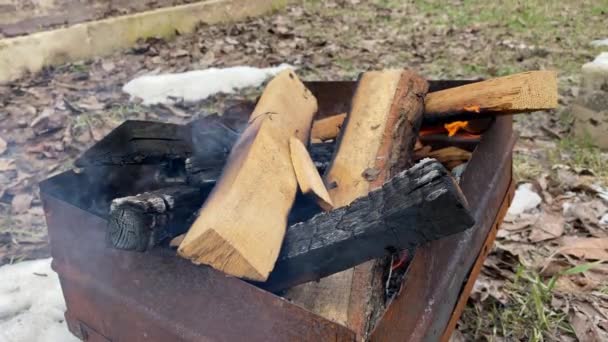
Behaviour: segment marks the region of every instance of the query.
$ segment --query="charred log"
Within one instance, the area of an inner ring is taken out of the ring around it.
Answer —
[[[164,241],[187,231],[195,213],[200,207],[208,190],[182,185],[178,185],[136,195],[114,199],[111,205],[107,234],[108,241],[114,248],[129,250],[144,251]]]
[[[372,259],[384,256],[393,251],[406,249],[468,229],[474,224],[465,198],[449,172],[437,161],[430,159],[425,159],[408,170],[398,174],[381,187],[358,199],[348,206],[318,214],[306,222],[298,223],[289,227],[278,261],[268,281],[259,286],[272,291],[278,291],[339,272]]]

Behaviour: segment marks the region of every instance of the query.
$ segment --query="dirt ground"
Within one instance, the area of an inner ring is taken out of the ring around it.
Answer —
[[[184,122],[199,112],[212,112],[225,107],[232,99],[256,95],[259,89],[251,89],[238,96],[222,96],[183,106],[178,111],[140,105],[121,92],[122,84],[139,75],[152,72],[176,72],[211,67],[246,65],[263,67],[285,63],[293,65],[305,80],[355,79],[360,71],[393,67],[409,67],[432,79],[492,77],[534,69],[553,69],[559,72],[560,109],[515,117],[519,140],[515,148],[515,171],[518,182],[527,182],[543,198],[539,208],[518,217],[507,217],[454,336],[453,340],[563,340],[600,341],[608,337],[608,264],[608,226],[599,222],[608,209],[608,155],[571,136],[572,115],[568,111],[580,88],[579,67],[601,51],[589,45],[590,40],[607,38],[608,0],[570,2],[556,1],[504,1],[501,5],[480,1],[371,1],[347,0],[339,1],[303,1],[277,13],[239,23],[217,26],[202,26],[194,33],[168,42],[156,39],[144,41],[128,51],[104,58],[51,68],[0,88],[0,264],[48,256],[46,230],[36,182],[69,168],[74,158],[127,118]]]

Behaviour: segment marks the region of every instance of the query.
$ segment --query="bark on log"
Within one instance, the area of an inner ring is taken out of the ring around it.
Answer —
[[[351,107],[339,137],[337,151],[328,171],[325,176],[325,184],[334,184],[329,190],[333,202],[336,207],[347,205],[357,198],[365,195],[371,190],[382,185],[390,176],[392,172],[406,165],[412,157],[409,151],[413,147],[419,126],[422,119],[423,100],[428,88],[427,82],[413,72],[400,70],[369,72],[362,75],[358,83]],[[367,330],[370,316],[382,303],[382,279],[383,268],[381,262],[370,261],[354,268],[322,279],[317,283],[308,283],[292,288],[286,293],[286,297],[327,318],[346,325],[362,337]]]
[[[119,198],[112,201],[108,223],[107,239],[112,246],[119,249],[133,250],[142,252],[166,240],[183,233],[189,228],[190,220],[203,203],[207,191],[194,187],[178,185],[132,196]]]
[[[259,286],[272,291],[279,291],[301,283],[318,279],[347,269],[369,260],[387,255],[389,251],[407,249],[417,245],[463,231],[472,226],[474,221],[468,210],[466,200],[454,180],[443,166],[433,159],[425,159],[410,169],[398,174],[379,188],[356,200],[349,205],[329,212],[320,213],[309,220],[289,227],[278,262],[268,281]]]

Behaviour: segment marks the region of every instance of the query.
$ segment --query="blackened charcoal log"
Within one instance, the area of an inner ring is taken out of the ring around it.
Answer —
[[[201,206],[210,189],[180,185],[176,185],[137,195],[114,199],[111,204],[110,217],[108,223],[107,238],[111,246],[119,249],[140,251],[141,252],[159,244],[163,241],[183,233],[187,231],[195,213]]]
[[[181,125],[159,122],[130,120],[122,124],[88,150],[74,162],[77,167],[105,165],[145,164],[154,164],[163,163],[173,159],[184,159],[194,154],[205,157],[210,160],[225,160],[227,154],[237,138],[247,125],[249,115],[254,107],[249,101],[230,106],[222,115],[214,114],[203,116],[186,125]]]
[[[379,188],[370,192],[367,196],[359,198],[349,205],[332,211],[318,214],[308,221],[292,225],[287,232],[279,259],[267,282],[258,284],[262,288],[275,292],[342,271],[369,260],[383,256],[392,251],[406,249],[456,233],[461,232],[473,226],[474,220],[469,212],[467,202],[455,181],[440,163],[432,159],[425,159],[408,170],[399,173]]]
[[[123,123],[102,139],[75,161],[77,167],[83,167],[105,165],[150,164],[160,163],[173,159],[184,159],[191,155],[191,145],[190,128],[182,125],[147,121],[130,120]]]
[[[209,160],[204,157],[193,156],[185,160],[185,165],[186,179],[188,184],[194,186],[209,186],[214,185],[217,180],[220,176],[226,159],[220,161],[214,160]]]
[[[209,158],[209,154],[196,154],[191,157],[187,158],[185,162],[185,170],[187,177],[187,184],[194,186],[206,186],[213,185],[220,175],[226,160],[226,159],[219,159]],[[336,145],[335,142],[327,142],[323,143],[313,144],[309,146],[309,152],[314,163],[320,173],[323,173],[329,165]]]

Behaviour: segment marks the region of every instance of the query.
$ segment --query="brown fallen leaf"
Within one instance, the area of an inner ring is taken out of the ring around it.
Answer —
[[[534,243],[560,237],[564,232],[564,227],[565,221],[562,215],[549,210],[543,210],[538,221],[534,225],[528,237],[530,241]]]
[[[476,301],[481,302],[485,301],[488,297],[492,297],[505,306],[508,302],[508,296],[504,289],[504,285],[505,281],[500,279],[493,279],[489,277],[482,273],[479,276],[474,285],[473,289],[471,293],[471,299]]]
[[[31,194],[19,194],[14,197],[13,198],[11,204],[12,212],[16,214],[23,213],[29,210],[33,197]]]
[[[7,143],[4,139],[0,137],[0,155],[4,154],[5,151],[6,153],[7,147]]]
[[[598,342],[602,341],[602,337],[601,337],[597,327],[593,322],[591,318],[584,314],[576,311],[570,314],[570,322],[573,329],[576,335],[580,342]]]
[[[587,238],[568,236],[562,237],[561,243],[562,247],[559,248],[556,253],[572,256],[582,259],[591,260],[608,260],[608,238]]]
[[[503,222],[500,227],[501,230],[516,231],[522,230],[536,224],[541,216],[537,214],[530,214],[524,213],[519,216],[506,218]]]
[[[569,222],[574,222],[576,226],[581,227],[595,237],[603,238],[608,237],[608,232],[600,227],[599,223],[601,217],[608,209],[608,208],[599,198],[588,202],[568,203],[564,203],[564,215]]]
[[[0,158],[0,172],[15,170],[16,168],[16,166],[14,164],[14,159]]]

